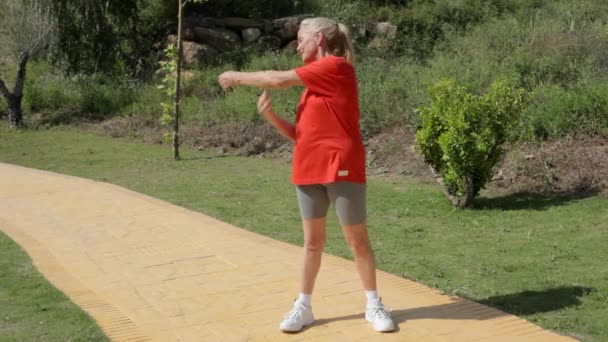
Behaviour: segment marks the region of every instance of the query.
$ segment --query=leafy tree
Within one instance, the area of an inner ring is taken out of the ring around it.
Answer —
[[[51,50],[51,56],[54,61],[62,65],[68,73],[94,73],[100,71],[109,72],[118,69],[128,69],[135,66],[138,62],[138,52],[142,50],[141,43],[141,37],[137,26],[139,17],[138,3],[142,0],[38,0],[46,5],[53,17],[57,22],[57,35]]]
[[[8,58],[18,67],[12,92],[3,80],[4,76],[0,75],[0,92],[8,102],[8,119],[10,128],[17,128],[21,126],[23,121],[22,106],[23,91],[26,77],[26,67],[30,58],[36,57],[47,45],[55,26],[52,18],[48,15],[48,11],[37,0],[3,0],[0,4],[0,20],[0,36],[2,40],[0,44],[0,58]]]

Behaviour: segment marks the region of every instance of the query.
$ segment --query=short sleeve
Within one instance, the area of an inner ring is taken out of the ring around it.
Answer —
[[[324,96],[330,96],[336,93],[336,87],[338,86],[338,82],[336,82],[337,70],[336,62],[331,58],[323,58],[295,69],[295,71],[309,91]]]

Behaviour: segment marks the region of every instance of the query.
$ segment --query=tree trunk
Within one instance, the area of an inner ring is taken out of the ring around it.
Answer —
[[[7,98],[8,106],[8,118],[9,128],[13,129],[21,127],[23,119],[22,113],[21,102],[21,97],[10,96],[10,98]]]
[[[449,199],[453,206],[460,208],[464,208],[469,207],[472,203],[475,196],[475,191],[474,186],[473,177],[469,176],[464,177],[463,181],[464,185],[464,196],[456,196],[450,193],[441,176],[432,166],[431,171],[437,182],[439,183],[444,194]]]
[[[462,197],[458,197],[459,201],[455,205],[459,208],[464,208],[469,207],[472,203],[474,199],[475,195],[474,183],[473,178],[472,176],[465,176],[463,180],[464,186],[464,194]]]
[[[182,36],[183,26],[182,22],[183,18],[183,0],[178,0],[179,5],[178,18],[178,29],[176,65],[175,97],[174,108],[174,120],[173,143],[173,155],[175,160],[180,160],[179,149],[179,128],[180,110],[179,106],[180,100],[181,67],[182,55]]]
[[[23,120],[22,107],[23,90],[25,82],[26,72],[26,66],[29,59],[29,51],[23,51],[20,53],[17,73],[17,77],[14,89],[12,93],[7,88],[3,80],[0,79],[0,92],[5,98],[8,104],[8,119],[9,127],[13,129],[18,128],[22,125]]]

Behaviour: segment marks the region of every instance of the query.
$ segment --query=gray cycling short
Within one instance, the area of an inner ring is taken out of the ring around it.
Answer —
[[[349,182],[337,182],[328,184],[302,185],[296,186],[296,190],[302,219],[312,219],[326,217],[330,203],[334,205],[339,221],[342,226],[349,226],[366,222],[366,185],[364,184]]]

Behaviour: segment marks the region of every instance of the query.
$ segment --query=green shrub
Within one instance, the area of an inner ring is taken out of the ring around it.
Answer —
[[[509,81],[497,80],[492,84],[487,94],[480,96],[471,93],[463,87],[456,85],[453,79],[437,83],[430,91],[432,101],[430,106],[421,108],[422,127],[416,134],[416,144],[424,158],[437,174],[446,194],[455,206],[462,207],[470,205],[473,199],[491,178],[493,168],[500,160],[503,154],[502,145],[508,140],[511,129],[516,123],[523,103],[523,90],[517,89]]]
[[[432,83],[425,84],[425,68],[405,58],[395,60],[391,62],[374,58],[361,59],[363,60],[355,66],[359,83],[359,95],[361,115],[361,127],[363,134],[367,137],[378,133],[389,127],[398,126],[404,126],[417,127],[420,122],[416,108],[428,103],[428,95],[424,89]]]
[[[524,139],[531,140],[543,140],[562,137],[575,134],[598,135],[604,136],[608,134],[608,83],[603,83],[579,86],[573,89],[565,89],[556,85],[538,87],[531,95],[531,101],[522,114],[522,124],[521,133]]]
[[[224,16],[235,16],[262,19],[271,19],[314,10],[318,6],[316,1],[308,0],[216,0],[208,0],[199,5],[191,6],[198,11],[209,15]]]
[[[157,0],[141,0],[139,15],[143,25],[157,26],[164,25],[168,22],[176,22],[178,14],[178,6],[175,1]]]
[[[504,6],[500,6],[501,1],[471,0],[454,1],[448,0],[438,0],[432,1],[424,0],[410,1],[406,7],[393,7],[393,11],[388,20],[398,25],[398,37],[383,51],[379,52],[385,55],[398,56],[406,56],[418,61],[423,62],[433,55],[434,46],[445,38],[446,34],[454,31],[460,34],[466,31],[469,27],[497,16],[503,11],[507,10]]]
[[[124,106],[119,112],[120,115],[125,116],[134,116],[146,119],[147,120],[159,120],[161,116],[161,112],[160,103],[163,96],[162,92],[158,89],[156,85],[146,84],[143,84],[132,91],[132,101]]]
[[[508,74],[517,77],[528,91],[539,85],[554,83],[564,87],[572,87],[585,80],[605,77],[608,71],[607,55],[608,35],[602,20],[578,11],[574,13],[563,8],[545,7],[528,16],[506,14],[498,18],[489,19],[472,28],[464,35],[454,30],[448,30],[443,41],[437,45],[434,58],[428,61],[438,77],[452,77],[471,86],[475,89],[484,89],[488,80],[494,79],[498,75]],[[587,6],[586,11],[592,11],[595,7],[587,2],[580,5]]]
[[[345,1],[341,0],[331,0],[327,1],[320,1],[320,11],[319,15],[336,19],[341,22],[348,25],[358,24],[370,17],[372,9],[367,2],[360,0]]]
[[[98,80],[86,78],[77,82],[80,88],[81,96],[79,107],[84,116],[93,119],[103,119],[119,113],[124,108],[128,106],[133,100],[133,89],[128,85],[123,83],[119,80]]]
[[[80,100],[80,92],[77,86],[63,75],[57,72],[44,62],[33,61],[28,64],[26,81],[24,90],[23,107],[26,113],[45,112],[56,110],[66,107],[75,107]]]

